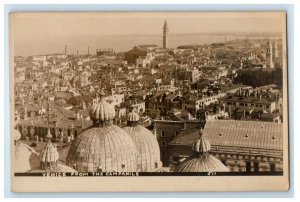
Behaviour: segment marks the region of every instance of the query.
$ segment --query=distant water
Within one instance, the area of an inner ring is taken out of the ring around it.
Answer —
[[[24,56],[44,54],[57,53],[64,53],[64,45],[66,44],[68,48],[68,54],[76,54],[77,50],[79,51],[79,54],[87,54],[89,45],[90,54],[96,54],[96,49],[103,48],[113,48],[117,52],[121,52],[129,50],[135,45],[150,44],[154,44],[160,47],[162,46],[162,36],[156,35],[144,35],[142,36],[105,36],[82,38],[62,38],[55,40],[45,40],[41,42],[29,42],[23,41],[20,43],[15,43],[15,56]],[[169,35],[169,48],[175,48],[181,45],[189,45],[196,44],[200,45],[205,44],[210,44],[216,42],[225,42],[225,36],[217,35]],[[226,40],[241,39],[246,38],[246,36],[226,36]]]

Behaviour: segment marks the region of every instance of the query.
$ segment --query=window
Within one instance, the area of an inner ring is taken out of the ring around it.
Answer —
[[[161,137],[166,137],[164,130],[161,130]]]
[[[162,151],[162,157],[166,157],[166,151]]]
[[[179,133],[177,130],[175,133],[175,138]]]
[[[161,146],[166,146],[167,142],[166,144],[166,141],[161,141]]]
[[[275,172],[276,170],[276,165],[273,163],[271,163],[270,166],[270,172]]]
[[[259,172],[259,163],[258,162],[254,162],[254,172],[257,172],[255,173]]]
[[[251,172],[251,162],[247,161],[246,164],[246,172]]]

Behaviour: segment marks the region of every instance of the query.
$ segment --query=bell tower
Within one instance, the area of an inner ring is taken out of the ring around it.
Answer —
[[[273,59],[272,50],[272,43],[270,43],[269,38],[267,42],[266,53],[266,67],[267,69],[271,69],[274,68],[273,60],[271,59]]]
[[[163,28],[163,48],[168,48],[168,35],[169,31],[168,28],[167,21],[165,20]]]

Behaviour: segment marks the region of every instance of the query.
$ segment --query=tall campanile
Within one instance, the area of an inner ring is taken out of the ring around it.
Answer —
[[[163,48],[168,48],[168,35],[169,31],[168,28],[167,21],[165,20],[163,28]]]

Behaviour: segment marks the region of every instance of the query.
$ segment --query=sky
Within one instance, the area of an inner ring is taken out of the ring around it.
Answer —
[[[125,13],[93,13],[15,13],[10,16],[10,29],[13,33],[13,39],[15,55],[26,55],[35,54],[52,51],[59,51],[66,44],[71,45],[74,53],[74,49],[81,49],[84,44],[93,46],[93,43],[105,44],[106,47],[109,39],[115,47],[120,43],[120,48],[127,45],[130,46],[133,42],[127,44],[126,39],[134,36],[143,37],[148,37],[161,36],[164,20],[167,20],[170,36],[195,34],[228,33],[234,34],[247,33],[281,33],[284,20],[282,13],[263,13],[259,12],[245,13],[211,13],[205,12],[197,13],[193,12],[185,13]],[[96,39],[102,36],[102,42]],[[151,42],[150,37],[147,42]],[[111,37],[104,40],[105,37]],[[112,41],[114,40],[118,41],[118,43]]]

